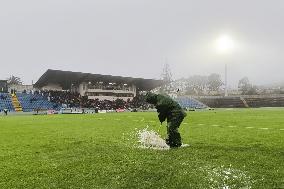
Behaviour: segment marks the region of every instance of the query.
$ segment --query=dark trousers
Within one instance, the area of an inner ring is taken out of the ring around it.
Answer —
[[[167,137],[166,142],[171,148],[175,147],[179,147],[182,145],[181,136],[178,130],[179,127],[183,120],[186,115],[183,111],[179,110],[173,110],[169,115],[167,118],[167,129],[168,139]]]

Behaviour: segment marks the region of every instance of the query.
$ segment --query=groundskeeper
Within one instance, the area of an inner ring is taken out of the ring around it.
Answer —
[[[167,132],[168,136],[166,140],[166,143],[172,148],[180,147],[182,145],[181,136],[178,130],[179,127],[183,120],[186,116],[186,114],[179,104],[171,98],[169,96],[160,94],[156,94],[149,92],[146,95],[146,102],[153,104],[156,108],[158,113],[158,117],[161,123],[162,124],[167,118]]]

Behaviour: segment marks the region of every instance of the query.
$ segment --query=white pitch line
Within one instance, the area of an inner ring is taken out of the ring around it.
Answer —
[[[189,123],[184,122],[186,123],[182,123],[186,125],[187,124]]]
[[[198,124],[199,126],[203,126],[205,124]]]
[[[238,126],[236,126],[229,126],[227,127],[234,128]]]
[[[215,125],[211,125],[214,127],[218,127],[220,125],[213,124]]]
[[[247,129],[251,129],[255,127],[253,127],[244,127]]]
[[[264,130],[268,130],[270,128],[260,128],[258,129]]]

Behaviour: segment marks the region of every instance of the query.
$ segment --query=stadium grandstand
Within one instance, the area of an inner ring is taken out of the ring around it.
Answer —
[[[79,94],[82,96],[86,96],[90,99],[109,100],[123,99],[125,101],[129,99],[132,100],[136,95],[138,91],[148,91],[153,89],[163,84],[162,80],[147,79],[117,76],[96,74],[76,72],[56,70],[49,69],[45,72],[35,84],[34,87],[40,90],[64,91],[68,91]]]
[[[160,80],[126,77],[96,74],[76,72],[56,70],[49,70],[44,73],[30,90],[27,90],[27,87],[19,86],[14,86],[9,95],[7,87],[2,91],[0,98],[0,111],[7,109],[10,111],[23,112],[27,112],[43,110],[59,110],[62,108],[92,108],[100,110],[132,109],[139,108],[147,109],[149,106],[139,94],[139,91],[148,91],[156,87],[161,86],[164,82]]]
[[[141,109],[146,110],[154,107],[145,102],[144,96],[139,93],[142,91],[149,91],[160,87],[165,84],[162,80],[148,79],[127,77],[107,75],[55,70],[48,69],[33,86],[29,86],[19,85],[9,86],[6,80],[0,80],[0,112],[6,109],[11,112],[34,112],[51,110],[54,111],[59,111],[63,109],[92,109],[96,111],[103,110],[129,110],[129,111]],[[188,96],[175,94],[174,99],[185,109],[225,108],[239,108],[276,107],[284,107],[284,95],[246,95],[224,96]]]

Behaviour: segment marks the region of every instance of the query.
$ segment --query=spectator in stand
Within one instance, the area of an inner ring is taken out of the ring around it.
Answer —
[[[94,99],[90,99],[89,100],[87,96],[82,96],[78,93],[75,93],[67,91],[41,91],[41,94],[49,99],[49,101],[58,104],[62,104],[60,105],[66,104],[68,108],[94,108],[100,110],[106,110],[127,109],[135,109],[139,108],[144,109],[149,109],[152,105],[148,104],[145,100],[145,97],[142,95],[138,95],[131,100],[123,101],[125,100],[120,99],[114,100],[116,101],[104,100]]]
[[[7,116],[8,114],[8,109],[5,108],[3,111],[4,111],[4,115]]]
[[[1,99],[4,100],[8,99],[7,98],[7,96],[1,95]]]

